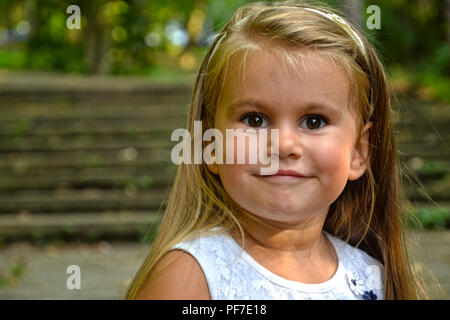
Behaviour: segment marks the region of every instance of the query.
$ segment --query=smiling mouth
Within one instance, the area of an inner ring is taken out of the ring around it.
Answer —
[[[266,176],[258,175],[254,175],[258,178],[260,178],[261,183],[266,183],[270,185],[276,186],[287,185],[295,185],[302,184],[305,182],[310,180],[309,177],[300,176],[286,175],[277,174],[274,174],[270,175],[264,175]]]
[[[264,181],[270,183],[277,183],[275,184],[282,183],[299,183],[303,181],[305,181],[311,177],[300,176],[294,175],[284,175],[276,174],[274,175],[254,175],[259,178],[260,178]]]
[[[270,175],[260,175],[260,177],[267,178],[290,178],[307,178],[307,177],[294,170],[280,170],[282,169],[278,170],[276,174]]]
[[[296,179],[304,179],[309,177],[294,175],[284,175],[276,174],[274,175],[259,175],[259,177],[271,179],[269,178],[280,178],[289,179],[287,178]]]

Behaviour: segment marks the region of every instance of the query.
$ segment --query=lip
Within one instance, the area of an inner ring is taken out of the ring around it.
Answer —
[[[279,170],[276,174],[270,175],[259,175],[256,177],[262,178],[262,181],[273,184],[277,185],[282,184],[294,184],[301,183],[301,182],[309,180],[310,177],[304,176],[298,172],[297,172],[293,170]]]
[[[261,177],[267,178],[282,177],[301,178],[305,178],[307,177],[303,175],[296,171],[292,170],[278,170],[276,174],[272,175],[261,175]]]

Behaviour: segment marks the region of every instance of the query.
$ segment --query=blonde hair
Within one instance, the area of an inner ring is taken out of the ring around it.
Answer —
[[[385,267],[386,299],[417,299],[419,292],[407,253],[401,205],[404,199],[400,189],[399,162],[392,128],[390,100],[384,68],[372,46],[359,31],[344,20],[353,32],[324,15],[332,16],[335,12],[331,9],[295,2],[283,2],[265,3],[256,2],[240,7],[219,34],[206,56],[200,68],[194,89],[187,121],[187,130],[193,133],[194,121],[201,120],[203,130],[214,128],[216,108],[220,103],[226,77],[234,61],[240,62],[242,76],[245,69],[245,62],[250,52],[260,49],[265,43],[271,43],[270,49],[279,55],[281,61],[292,65],[299,63],[301,55],[313,51],[327,56],[346,70],[350,81],[350,95],[355,102],[359,133],[368,121],[373,122],[369,138],[368,168],[362,177],[355,181],[349,181],[337,200],[331,204],[324,228],[327,232],[360,248],[383,263]],[[196,236],[198,232],[220,226],[229,231],[238,229],[244,238],[243,222],[249,217],[228,195],[218,177],[209,172],[205,164],[183,164],[179,165],[164,215],[149,254],[138,271],[124,298],[134,299],[158,262],[175,244]],[[355,33],[361,41],[355,41]],[[316,9],[325,14],[317,14]]]

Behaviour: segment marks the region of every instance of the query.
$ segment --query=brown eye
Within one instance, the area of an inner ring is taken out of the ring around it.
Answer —
[[[326,119],[321,116],[315,115],[314,115],[306,118],[306,119],[302,122],[307,124],[306,125],[307,129],[314,130],[319,129],[324,126],[320,124],[323,123],[327,124],[328,122]]]
[[[255,127],[258,128],[263,126],[265,121],[264,117],[260,114],[258,113],[249,113],[245,115],[240,119],[247,125],[251,127]],[[248,121],[245,121],[245,119],[248,119]]]

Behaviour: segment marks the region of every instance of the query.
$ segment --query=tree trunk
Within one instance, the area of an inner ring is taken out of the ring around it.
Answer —
[[[27,20],[30,24],[30,32],[28,36],[29,38],[35,36],[37,32],[38,28],[38,16],[37,18],[38,12],[37,1],[35,0],[26,0],[25,7],[25,15]]]
[[[445,13],[446,23],[446,40],[449,44],[450,42],[450,0],[447,0],[446,3]]]
[[[98,18],[97,18],[100,8],[100,4],[96,1],[86,0],[82,2],[81,12],[84,13],[87,21],[84,32],[84,36],[85,60],[88,67],[88,73],[104,73],[108,71],[109,67],[108,59],[105,58],[109,48],[110,29],[98,22]]]

